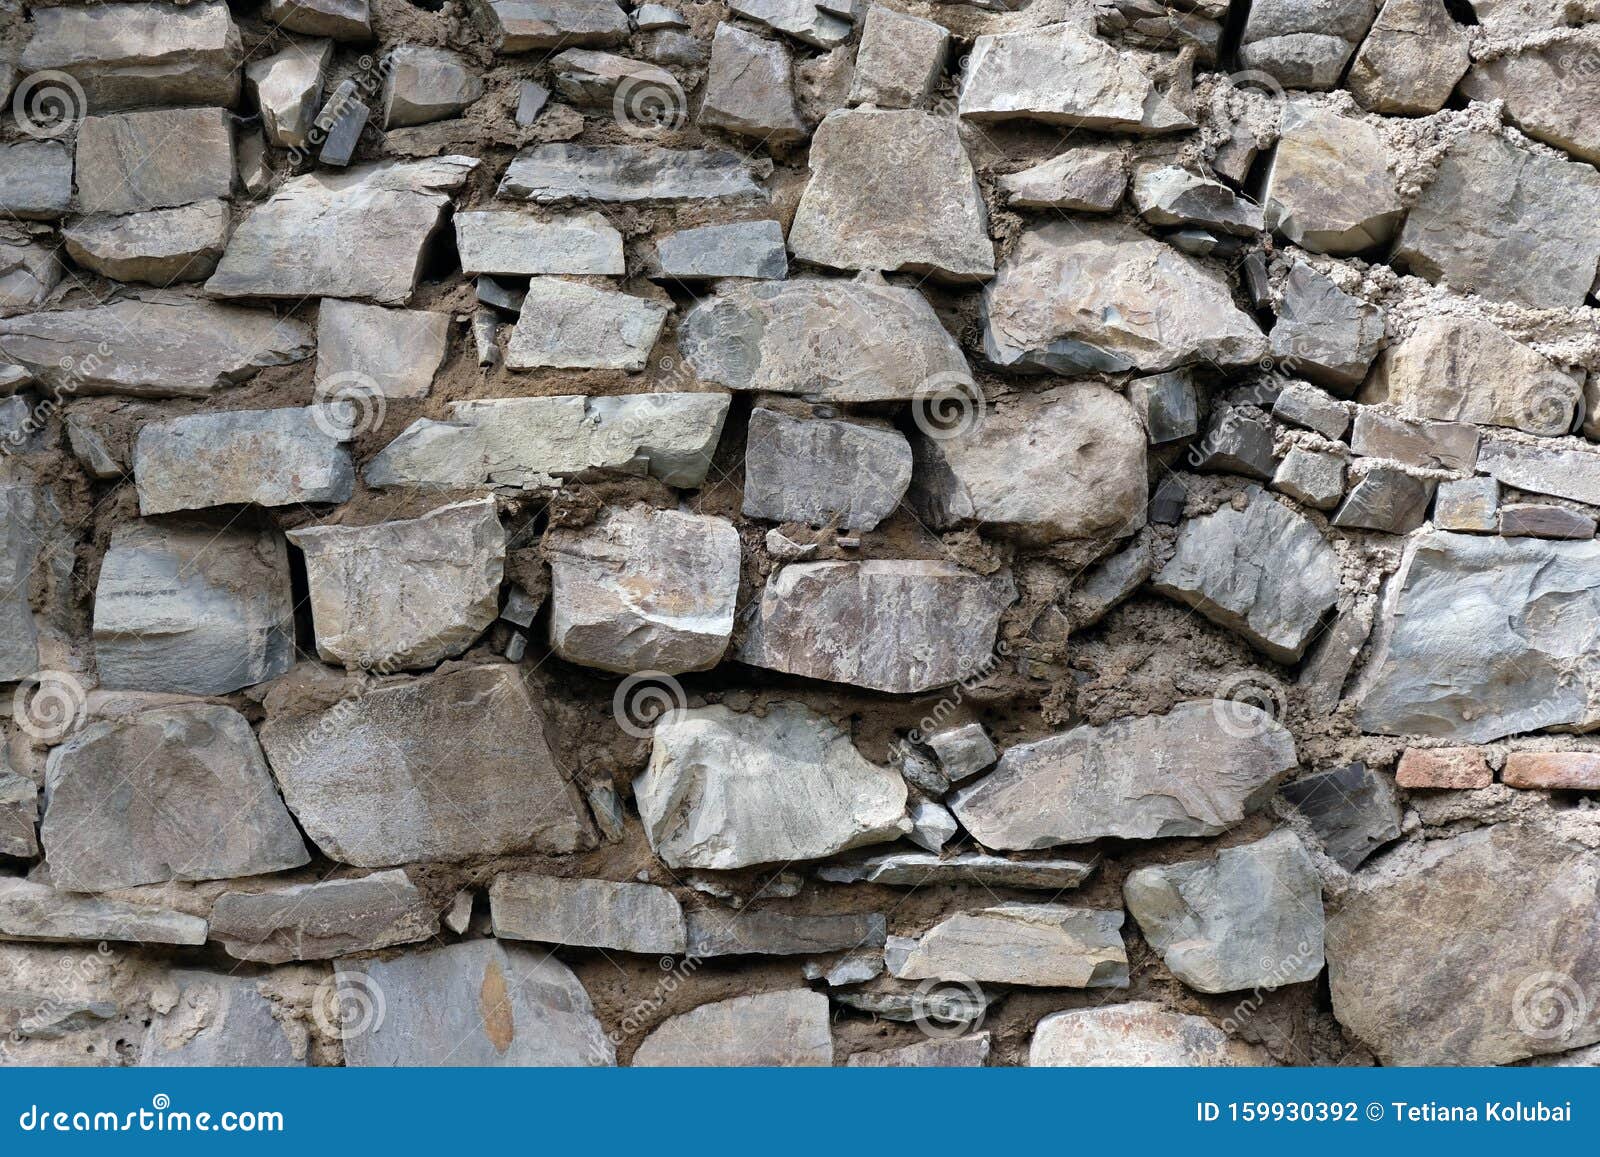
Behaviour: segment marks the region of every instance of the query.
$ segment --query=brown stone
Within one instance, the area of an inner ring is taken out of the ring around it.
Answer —
[[[1396,783],[1403,788],[1478,789],[1492,786],[1493,775],[1482,750],[1476,747],[1456,747],[1431,749],[1408,748],[1401,757],[1396,775]]]
[[[1508,755],[1502,773],[1502,782],[1515,788],[1593,791],[1600,790],[1600,752],[1572,751],[1568,752],[1516,752]]]

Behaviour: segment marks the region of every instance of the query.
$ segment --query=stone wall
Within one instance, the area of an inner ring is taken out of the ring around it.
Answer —
[[[1600,255],[1600,12],[1551,1],[1033,0],[1032,4],[750,0],[622,7],[610,0],[274,0],[5,4],[0,133],[0,346],[5,764],[0,783],[0,1060],[16,1064],[1592,1064],[1600,1030],[1600,685],[1600,437],[1596,276]]]

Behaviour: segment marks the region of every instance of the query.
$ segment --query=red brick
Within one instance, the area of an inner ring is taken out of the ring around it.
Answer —
[[[1407,788],[1479,789],[1491,786],[1493,774],[1481,749],[1474,747],[1407,749],[1401,757],[1396,776],[1397,785]]]
[[[1600,752],[1529,752],[1513,753],[1508,756],[1502,775],[1503,782],[1513,787],[1536,789],[1600,790]]]

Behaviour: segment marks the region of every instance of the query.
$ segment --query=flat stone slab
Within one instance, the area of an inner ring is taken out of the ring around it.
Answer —
[[[863,882],[891,886],[918,887],[926,885],[972,885],[981,887],[1057,891],[1079,886],[1099,866],[1096,860],[1045,859],[1019,860],[977,852],[966,852],[943,856],[930,852],[886,852],[859,859],[829,863],[817,869],[818,878],[837,883]]]
[[[744,996],[699,1006],[689,1012],[668,1018],[647,1036],[633,1056],[633,1067],[832,1066],[833,1054],[828,997],[801,989]]]
[[[72,207],[73,187],[73,155],[63,142],[51,140],[24,140],[0,146],[0,206],[13,217],[34,220],[54,220],[66,215]]]
[[[171,208],[118,216],[83,216],[61,230],[67,253],[80,265],[110,279],[167,286],[180,282],[202,281],[212,273],[225,248],[230,229],[230,215],[225,201],[208,200]]]
[[[1067,988],[1127,987],[1128,961],[1120,930],[1124,913],[1051,904],[1015,903],[950,916],[916,939],[892,938],[885,953],[890,973],[899,979],[922,980],[958,975],[980,982]]]
[[[886,939],[886,917],[881,913],[791,916],[763,909],[730,910],[712,907],[687,913],[688,955],[697,958],[737,955],[798,955],[860,950],[882,949]]]
[[[457,246],[463,274],[526,275],[573,274],[622,276],[626,271],[621,234],[598,213],[580,213],[545,220],[510,210],[480,210],[457,213],[454,219]]]
[[[1141,1001],[1051,1013],[1037,1024],[1029,1047],[1028,1064],[1034,1067],[1247,1067],[1269,1063],[1264,1050],[1232,1038],[1206,1018],[1173,1012],[1154,1002]]]
[[[737,277],[761,279],[784,279],[787,274],[787,256],[782,225],[776,220],[762,219],[682,229],[662,236],[656,243],[657,260],[661,278],[692,281]]]
[[[1401,837],[1402,812],[1393,787],[1385,777],[1358,762],[1305,776],[1283,785],[1279,794],[1304,817],[1321,842],[1325,852],[1348,871],[1354,871],[1379,848]]]
[[[847,1067],[954,1067],[969,1068],[984,1067],[990,1054],[991,1045],[989,1032],[980,1032],[952,1038],[942,1037],[892,1049],[855,1052],[846,1060]]]
[[[1117,146],[1073,143],[1072,148],[1051,159],[1018,172],[998,177],[997,185],[1013,208],[1030,209],[1049,208],[1080,212],[1105,213],[1113,211],[1126,193],[1129,181],[1129,163],[1125,152]]]
[[[317,316],[317,358],[315,378],[325,397],[356,395],[367,393],[387,398],[417,398],[427,396],[447,353],[451,319],[449,313],[383,307],[328,298],[321,300]]]
[[[262,892],[227,892],[218,898],[211,911],[211,938],[222,942],[229,955],[237,959],[276,964],[297,960],[322,960],[429,939],[439,931],[439,917],[420,890],[398,869],[354,879],[325,880]]]
[[[71,893],[19,878],[0,878],[0,940],[53,942],[114,941],[193,946],[205,943],[208,923],[201,918],[149,905],[127,903]]]
[[[600,145],[544,144],[527,149],[512,159],[497,191],[498,198],[546,204],[589,202],[650,205],[686,201],[734,199],[762,199],[765,194],[737,153],[713,148],[674,150],[645,145]]]
[[[162,979],[171,1006],[155,1011],[140,1044],[138,1065],[146,1067],[295,1067],[307,1065],[303,1036],[297,1045],[287,1026],[273,1014],[277,1004],[265,991],[261,979],[187,969],[169,971]]]
[[[912,479],[912,449],[904,434],[892,428],[842,420],[798,418],[774,409],[753,408],[748,422],[742,511],[746,517],[823,526],[835,521],[847,529],[871,530],[896,510]]]
[[[146,110],[85,118],[78,131],[74,173],[79,211],[91,214],[136,212],[229,197],[236,172],[232,125],[224,108]]]
[[[1477,468],[1507,486],[1589,504],[1600,504],[1600,453],[1584,450],[1521,444],[1490,438],[1482,443]]]
[[[626,40],[630,32],[628,17],[613,0],[484,0],[477,9],[489,31],[491,39],[501,53],[518,53],[576,45],[614,44]]]
[[[566,879],[529,872],[516,872],[497,875],[488,890],[495,934],[499,938],[608,949],[625,952],[674,955],[685,953],[685,917],[679,902],[668,889],[645,884],[594,879]]]
[[[562,368],[567,369],[611,369],[636,371],[644,369],[670,308],[668,304],[552,277],[533,278],[506,350],[506,365],[512,369]]]

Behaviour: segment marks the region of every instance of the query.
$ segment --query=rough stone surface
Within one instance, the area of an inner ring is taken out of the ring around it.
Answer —
[[[1353,255],[1385,244],[1393,238],[1405,213],[1387,150],[1377,130],[1365,122],[1306,105],[1290,103],[1283,114],[1280,138],[1265,178],[1263,201],[1267,226],[1294,243],[1314,252]]]
[[[834,1059],[827,998],[810,990],[801,989],[737,997],[700,1006],[688,1012],[669,1018],[647,1036],[633,1056],[634,1067],[681,1066],[830,1066]]]
[[[882,949],[885,942],[885,917],[880,913],[809,916],[791,916],[763,910],[735,912],[710,907],[688,913],[688,955],[699,958],[734,955],[797,955],[861,949]]]
[[[1600,162],[1600,104],[1591,85],[1580,82],[1575,69],[1591,70],[1600,50],[1600,41],[1590,32],[1581,31],[1544,45],[1535,44],[1474,64],[1461,86],[1464,94],[1477,101],[1504,100],[1506,118],[1533,139],[1549,144],[1578,159],[1592,163]]]
[[[1480,436],[1478,429],[1471,424],[1410,419],[1384,414],[1367,407],[1360,407],[1357,411],[1350,438],[1351,449],[1354,455],[1386,459],[1425,470],[1472,471],[1479,460]]]
[[[384,92],[383,127],[388,128],[424,124],[458,115],[484,95],[484,84],[461,56],[448,50],[412,45],[401,45],[390,54]]]
[[[0,770],[0,856],[22,859],[33,859],[38,853],[36,827],[38,819],[39,792],[32,780],[7,770]]]
[[[292,960],[319,960],[425,940],[438,932],[438,917],[420,890],[398,869],[354,879],[338,879],[290,886],[263,892],[228,892],[219,897],[210,914],[211,937],[222,942],[229,955],[242,960],[279,964]]]
[[[324,80],[333,52],[332,41],[324,39],[292,42],[275,54],[247,64],[245,70],[246,88],[254,97],[262,119],[262,127],[270,143],[284,147],[304,146],[322,102]]]
[[[74,162],[78,209],[87,213],[124,213],[177,206],[202,200],[225,197],[231,192],[235,165],[231,124],[223,108],[154,110],[86,118],[79,129]]]
[[[1358,762],[1298,778],[1282,787],[1281,795],[1311,826],[1326,853],[1348,871],[1354,871],[1379,848],[1401,837],[1402,814],[1395,791],[1384,777]]]
[[[73,192],[73,155],[62,142],[25,140],[0,146],[0,206],[11,216],[26,219],[52,220],[63,216],[71,209]]]
[[[1030,1043],[1027,1063],[1034,1067],[1244,1067],[1266,1063],[1263,1050],[1230,1037],[1206,1018],[1169,1011],[1156,1002],[1140,1001],[1052,1013],[1038,1023]]]
[[[890,428],[837,420],[796,418],[776,410],[756,408],[750,414],[745,460],[745,484],[742,509],[746,517],[824,525],[834,521],[849,529],[871,530],[896,510],[912,478],[912,449],[904,435]]]
[[[455,218],[456,241],[464,274],[524,275],[563,274],[580,275],[622,275],[625,271],[622,235],[599,213],[583,213],[543,220],[505,209],[458,213]]]
[[[1466,790],[1488,788],[1493,781],[1493,773],[1482,750],[1475,747],[1456,747],[1452,748],[1408,748],[1402,755],[1396,769],[1396,784],[1409,789],[1439,789]]]
[[[883,108],[916,108],[930,93],[944,64],[949,35],[944,27],[929,20],[873,3],[868,9],[863,24],[850,100],[852,104],[871,104]]]
[[[553,368],[643,370],[670,309],[667,305],[627,294],[551,277],[534,278],[506,350],[506,365],[513,369]]]
[[[665,235],[657,242],[657,259],[662,277],[688,281],[741,277],[782,280],[787,274],[787,259],[783,230],[779,221],[763,220],[689,228]]]
[[[1351,488],[1332,520],[1333,527],[1360,529],[1396,534],[1406,534],[1422,525],[1425,520],[1434,485],[1432,480],[1419,478],[1397,467],[1379,465],[1368,468]]]
[[[1058,209],[1080,212],[1109,213],[1118,206],[1129,184],[1129,168],[1126,155],[1120,148],[1108,145],[1075,143],[1073,147],[1054,158],[1018,172],[1000,177],[997,184],[1012,207],[1026,209]]]
[[[168,997],[143,1034],[139,1063],[144,1066],[179,1067],[292,1067],[307,1064],[302,1048],[298,1051],[288,1029],[274,1014],[274,1004],[258,979],[213,972],[183,969],[167,973]]]
[[[1244,67],[1264,71],[1287,87],[1324,90],[1336,87],[1352,52],[1361,42],[1373,20],[1376,7],[1371,0],[1337,0],[1331,3],[1308,3],[1304,0],[1262,0],[1252,5],[1242,33],[1239,60]]]
[[[1361,385],[1385,341],[1385,310],[1346,293],[1306,262],[1296,261],[1285,279],[1271,338],[1272,353],[1287,370],[1301,375],[1346,396]]]
[[[1594,752],[1571,751],[1567,752],[1513,752],[1507,755],[1501,776],[1502,781],[1509,786],[1526,789],[1591,791],[1600,790],[1600,760]]]
[[[1195,227],[1248,236],[1263,230],[1261,207],[1240,197],[1224,183],[1192,173],[1179,166],[1169,165],[1160,166],[1150,165],[1135,171],[1132,189],[1132,205],[1145,221],[1157,227]]]
[[[1057,892],[1080,885],[1094,871],[1095,862],[1064,859],[1019,860],[981,853],[962,853],[946,856],[925,852],[889,852],[830,863],[817,870],[819,878],[840,883],[858,882],[917,888],[930,884],[966,884],[989,888],[1005,888]]]
[[[226,244],[230,219],[225,203],[211,199],[176,208],[119,216],[81,218],[62,230],[66,251],[78,264],[106,277],[165,286],[180,282],[203,280],[213,272]]]
[[[1062,904],[1005,904],[949,917],[915,940],[891,941],[886,953],[891,973],[898,978],[920,980],[956,974],[976,981],[1031,986],[1079,988],[1125,987],[1128,982],[1128,961],[1120,930],[1124,918],[1122,912],[1070,907]]]
[[[706,89],[697,120],[702,127],[718,129],[762,142],[782,143],[804,138],[808,132],[795,105],[792,52],[782,42],[762,37],[731,24],[719,24],[712,41]]]
[[[1347,85],[1357,101],[1369,111],[1397,115],[1426,115],[1439,112],[1469,67],[1469,28],[1457,23],[1443,0],[1385,0],[1350,68]]]
[[[207,938],[207,923],[204,919],[148,905],[139,905],[64,892],[48,886],[16,878],[0,878],[0,940],[59,942],[110,940],[173,945],[201,945]]]
[[[984,1067],[990,1054],[991,1046],[989,1034],[980,1032],[958,1037],[941,1037],[891,1049],[858,1052],[850,1055],[846,1063],[848,1067],[954,1067],[969,1068]]]
[[[506,170],[497,194],[500,198],[550,204],[578,201],[626,204],[653,204],[667,202],[730,199],[757,199],[763,194],[737,153],[715,149],[672,150],[646,145],[577,146],[568,144],[538,145],[518,155]]]
[[[494,878],[489,895],[495,935],[501,939],[530,940],[554,944],[595,947],[625,952],[679,955],[685,951],[685,919],[678,901],[667,889],[645,884],[588,879],[572,880],[526,873],[505,873]]]
[[[317,383],[330,397],[367,392],[390,398],[413,398],[427,396],[447,354],[450,320],[447,313],[394,309],[324,298],[317,313]]]

